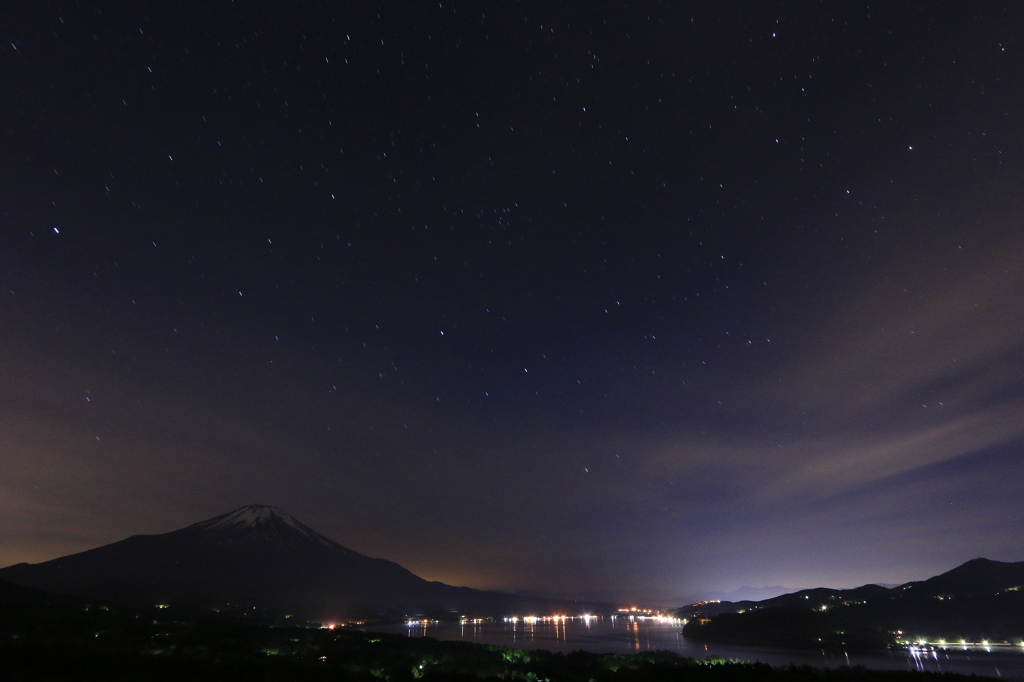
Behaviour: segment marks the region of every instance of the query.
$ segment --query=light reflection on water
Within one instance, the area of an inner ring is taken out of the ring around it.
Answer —
[[[647,650],[667,649],[678,650],[682,639],[681,635],[682,621],[674,619],[658,619],[638,617],[589,617],[511,618],[501,622],[468,620],[460,622],[415,621],[400,625],[377,627],[379,631],[397,632],[411,636],[425,636],[449,640],[460,640],[522,648],[537,648],[567,652],[581,649],[598,652],[630,653]]]
[[[934,671],[1024,679],[1024,649],[1020,647],[993,647],[964,650],[960,647],[934,648],[930,647],[871,654],[849,654],[845,652],[792,650],[763,647],[697,643],[682,637],[682,620],[638,617],[606,617],[520,618],[503,621],[423,622],[373,627],[375,631],[398,633],[413,637],[430,636],[438,639],[466,641],[527,649],[544,649],[563,652],[583,650],[599,653],[623,654],[666,649],[697,660],[709,657],[761,662],[773,665],[806,665],[835,668],[841,666],[863,665],[869,668]]]

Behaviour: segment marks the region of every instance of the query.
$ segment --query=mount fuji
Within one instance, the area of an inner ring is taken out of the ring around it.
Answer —
[[[37,564],[22,563],[0,569],[0,580],[53,592],[131,604],[177,604],[214,607],[227,604],[259,607],[320,620],[449,612],[497,615],[508,613],[574,613],[584,605],[566,601],[524,598],[499,592],[477,590],[424,580],[396,563],[362,555],[327,538],[278,508],[264,505],[250,505],[182,529],[158,535],[136,535],[111,544]]]

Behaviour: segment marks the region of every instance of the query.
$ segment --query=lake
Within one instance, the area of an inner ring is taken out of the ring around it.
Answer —
[[[664,650],[699,659],[710,657],[760,662],[772,665],[792,664],[834,668],[846,665],[861,665],[874,669],[921,670],[1024,679],[1024,647],[1008,645],[953,647],[921,647],[914,650],[885,652],[874,654],[846,654],[842,652],[808,651],[692,642],[681,635],[682,621],[649,617],[571,617],[555,619],[520,619],[495,622],[420,622],[374,627],[374,631],[398,633],[413,637],[429,637],[529,649],[543,649],[562,652],[582,650],[598,653],[628,654],[645,651]]]

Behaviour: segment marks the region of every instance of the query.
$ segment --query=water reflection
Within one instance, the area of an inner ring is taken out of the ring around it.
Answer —
[[[631,615],[627,616],[572,616],[511,618],[500,620],[464,620],[459,622],[416,621],[401,625],[376,627],[379,631],[397,632],[416,637],[421,636],[531,649],[545,649],[564,652],[583,650],[599,653],[632,653],[655,650],[667,650],[698,659],[710,657],[764,662],[773,665],[793,664],[835,668],[842,666],[864,665],[869,668],[915,670],[1024,678],[1024,646],[998,645],[985,642],[974,643],[916,642],[903,650],[866,655],[837,651],[808,651],[698,643],[682,638],[683,620]]]

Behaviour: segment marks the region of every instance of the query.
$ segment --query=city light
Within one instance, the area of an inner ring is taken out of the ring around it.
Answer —
[[[560,624],[575,620],[582,621],[586,624],[595,620],[606,617],[615,621],[619,616],[615,614],[603,616],[588,614],[574,616],[562,615],[540,616],[533,615],[504,617],[503,622],[512,624],[525,623],[532,625],[547,623]],[[687,620],[669,616],[652,613],[646,609],[644,615],[640,615],[639,610],[636,615],[628,614],[629,621],[651,621],[666,624],[685,624]],[[482,623],[483,619],[470,620],[462,619],[459,623]],[[418,623],[420,621],[410,621]]]

